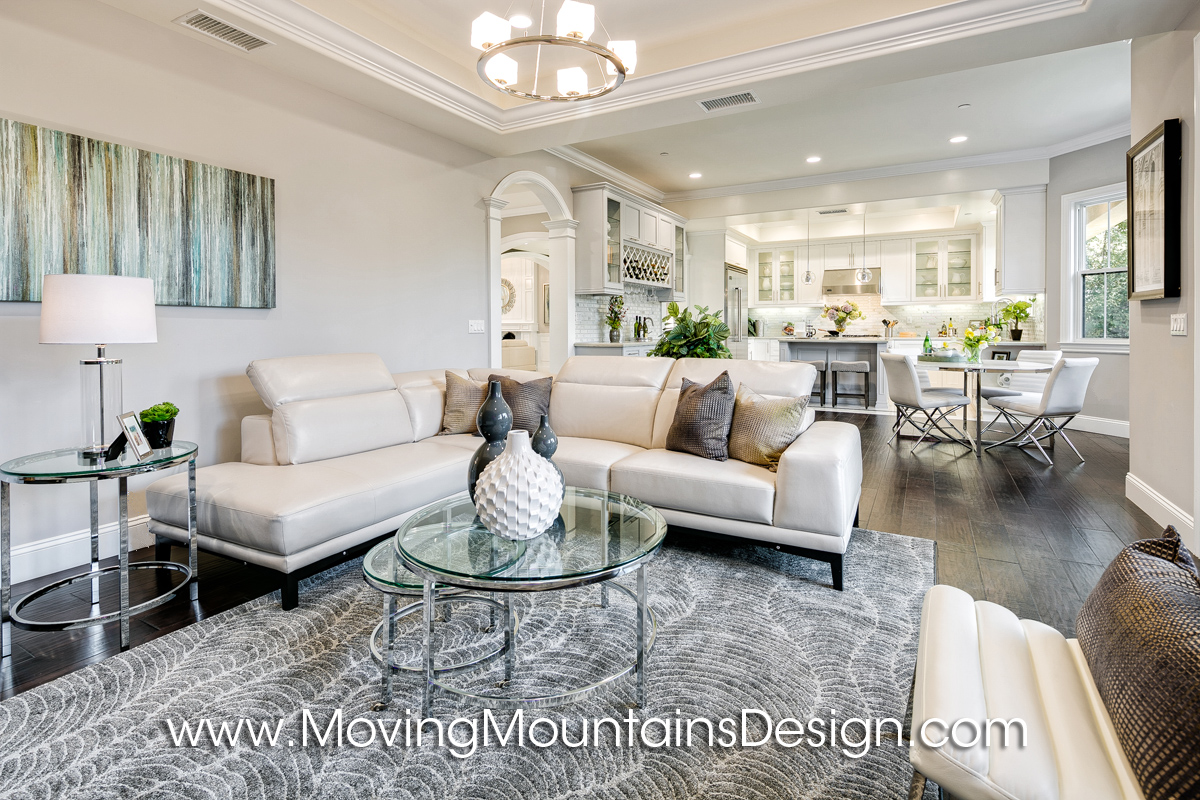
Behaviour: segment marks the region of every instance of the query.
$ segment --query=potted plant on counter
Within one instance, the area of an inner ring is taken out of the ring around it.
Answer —
[[[140,412],[140,419],[143,431],[150,446],[155,449],[170,447],[173,441],[174,422],[180,410],[172,403],[165,401]]]
[[[699,358],[732,358],[732,354],[725,344],[731,333],[727,324],[720,319],[720,312],[710,313],[707,307],[696,306],[696,315],[686,308],[681,311],[678,303],[672,302],[668,305],[668,316],[664,318],[664,332],[649,356],[680,358],[684,357]],[[670,330],[666,329],[668,323],[674,323]]]
[[[1013,342],[1021,341],[1023,333],[1020,327],[1021,322],[1030,318],[1032,305],[1036,298],[1029,301],[1016,301],[1005,307],[1001,313],[1001,318],[1011,323],[1010,334]]]
[[[607,313],[605,319],[605,323],[609,328],[609,340],[613,343],[619,343],[621,340],[621,327],[626,314],[624,307],[624,300],[623,296],[615,296],[610,299]]]

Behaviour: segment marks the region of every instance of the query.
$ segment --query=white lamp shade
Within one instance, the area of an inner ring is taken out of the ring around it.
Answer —
[[[634,73],[637,61],[636,41],[630,40],[623,40],[621,41],[612,41],[608,42],[608,49],[614,53],[621,61],[625,68],[626,74],[630,75]],[[608,61],[607,66],[608,75],[616,75],[617,71],[614,65]]]
[[[589,39],[594,30],[595,24],[595,11],[593,5],[572,0],[565,0],[557,16],[557,36],[564,37]]]
[[[485,50],[494,45],[509,39],[511,35],[511,26],[508,21],[489,12],[485,12],[473,21],[471,32],[471,45],[481,50]]]
[[[515,84],[518,79],[518,63],[513,59],[503,53],[499,53],[490,58],[485,67],[485,72],[488,78],[498,85],[503,86]]]
[[[50,344],[88,344],[157,343],[154,287],[152,279],[101,275],[70,274],[66,275],[46,275],[43,281],[40,326],[40,342]]]
[[[573,67],[557,70],[557,82],[559,94],[563,96],[575,96],[585,94],[589,91],[588,75],[582,67]]]

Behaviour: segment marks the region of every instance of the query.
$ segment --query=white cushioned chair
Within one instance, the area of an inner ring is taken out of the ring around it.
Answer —
[[[920,434],[909,453],[913,452],[926,438],[933,442],[951,442],[971,448],[971,444],[960,436],[947,417],[950,413],[969,404],[970,400],[963,394],[953,390],[932,388],[926,371],[917,369],[914,356],[909,355],[885,353],[881,357],[886,376],[889,398],[896,407],[896,417],[888,445],[899,436],[906,425],[912,425]],[[916,417],[918,413],[925,415],[923,421]]]
[[[242,461],[202,467],[197,473],[198,542],[203,549],[283,573],[283,606],[298,604],[297,582],[357,552],[397,528],[420,507],[465,490],[467,465],[482,439],[466,434],[439,436],[445,401],[445,369],[391,374],[377,354],[352,354],[271,359],[253,362],[247,373],[269,412],[242,420]],[[842,586],[842,561],[856,516],[863,473],[858,429],[845,423],[813,422],[782,456],[778,472],[736,461],[718,462],[663,449],[683,377],[707,383],[724,369],[762,395],[809,397],[816,372],[808,364],[653,358],[591,357],[569,359],[555,379],[549,415],[560,440],[555,460],[570,485],[624,492],[658,507],[671,524],[756,540],[831,563],[835,588]],[[185,474],[156,481],[146,492],[151,529],[161,549],[187,539],[187,487]],[[525,381],[546,375],[531,371],[481,368],[454,371],[479,382],[497,373]]]
[[[1034,445],[1050,464],[1054,464],[1042,445],[1042,441],[1059,435],[1064,439],[1082,462],[1084,458],[1065,433],[1065,428],[1075,416],[1082,412],[1088,385],[1099,360],[1094,358],[1059,359],[1047,378],[1042,393],[1025,393],[988,399],[989,405],[996,408],[1014,430],[1013,435],[1002,441],[988,445],[987,449],[1008,445],[1020,447]],[[1024,426],[1013,414],[1019,414],[1032,418]]]
[[[502,348],[501,352],[502,364],[504,368],[534,371],[537,367],[537,350],[526,341],[519,339],[502,340]]]

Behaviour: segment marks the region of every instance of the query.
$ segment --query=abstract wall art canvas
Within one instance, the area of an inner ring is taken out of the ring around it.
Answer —
[[[107,274],[153,278],[159,305],[252,308],[275,307],[275,254],[274,183],[272,179],[9,120],[0,120],[0,301],[40,301],[43,275],[63,273]]]
[[[1179,297],[1181,289],[1182,163],[1182,147],[1181,124],[1179,120],[1167,120],[1127,152],[1127,188],[1130,216],[1127,290],[1129,299],[1144,300]]]

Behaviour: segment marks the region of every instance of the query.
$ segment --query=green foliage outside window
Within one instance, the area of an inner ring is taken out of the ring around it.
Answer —
[[[1110,272],[1083,274],[1083,308],[1082,335],[1086,338],[1104,338],[1127,339],[1129,335],[1129,310],[1127,294],[1128,227],[1126,220],[1086,240],[1085,244],[1086,270],[1114,270]]]

